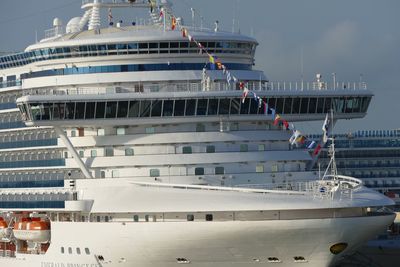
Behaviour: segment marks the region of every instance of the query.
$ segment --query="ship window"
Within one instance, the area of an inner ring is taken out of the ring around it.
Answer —
[[[187,217],[187,221],[194,221],[194,215],[192,214],[188,214]]]
[[[283,102],[284,98],[277,98],[276,106],[275,110],[276,108],[276,113],[277,113],[281,114],[283,110],[283,104],[284,104]]]
[[[65,251],[64,247],[61,247],[61,253],[64,254],[65,252]]]
[[[204,132],[205,130],[205,125],[200,123],[198,124],[196,124],[196,132]]]
[[[153,117],[157,117],[161,116],[162,105],[162,101],[160,100],[156,100],[152,101],[152,107],[151,116]]]
[[[71,103],[66,103],[65,116],[66,119],[74,119],[75,109],[75,102]]]
[[[258,113],[258,109],[259,103],[257,99],[257,101],[253,98],[251,99],[250,100],[250,114],[256,114]]]
[[[244,102],[244,104],[242,101],[240,112],[240,114],[247,114],[249,113],[250,99],[248,98],[246,98]]]
[[[278,172],[278,165],[277,164],[273,164],[271,167],[271,171],[274,172]]]
[[[104,136],[105,134],[105,129],[104,128],[100,128],[98,129],[97,130],[97,136]]]
[[[240,144],[240,152],[248,152],[248,144]]]
[[[225,172],[224,167],[215,167],[215,174],[218,175],[223,175]]]
[[[264,171],[264,165],[263,164],[260,164],[256,165],[256,172],[259,173],[263,173]]]
[[[139,113],[140,102],[138,101],[130,101],[129,106],[129,111],[128,115],[130,118],[137,117],[138,117]]]
[[[93,119],[95,114],[95,104],[97,103],[93,102],[87,102],[86,104],[85,115],[85,119]]]
[[[149,45],[148,47],[148,43],[139,43],[139,49],[148,49]]]
[[[211,145],[210,145],[206,147],[206,153],[215,153],[215,146]]]
[[[200,167],[196,167],[198,168],[195,168],[195,175],[204,175],[204,168]]]
[[[125,151],[125,156],[133,156],[134,154],[134,149],[132,148],[126,148]]]
[[[324,107],[323,109],[324,105],[324,102],[325,98],[318,98],[317,105],[317,113],[323,113]]]
[[[192,152],[192,147],[188,146],[186,146],[182,148],[182,153],[185,154],[191,154]]]
[[[112,170],[112,178],[118,178],[119,176],[119,171],[117,170]]]
[[[106,109],[106,118],[115,118],[116,116],[117,102],[115,101],[111,101],[113,102],[107,102]]]
[[[172,116],[173,112],[173,100],[166,100],[164,101],[163,110],[163,116]]]
[[[90,253],[90,252],[89,248],[85,248],[85,252],[88,256]]]
[[[145,215],[145,221],[148,222],[149,222],[149,215]]]
[[[79,102],[77,103],[76,104],[76,112],[75,119],[84,119],[85,103],[86,102]]]
[[[91,157],[97,157],[97,150],[91,150]]]
[[[155,133],[155,128],[153,127],[146,127],[145,130],[146,135],[147,134],[151,134]]]
[[[230,104],[230,99],[220,99],[219,106],[219,113],[220,115],[224,115],[229,114]]]
[[[140,117],[149,117],[150,115],[151,105],[151,101],[147,100],[143,100],[142,102],[141,100],[140,111]]]
[[[159,177],[160,175],[160,170],[158,169],[150,169],[150,177]]]
[[[317,102],[317,98],[310,98],[309,106],[309,110],[308,113],[312,113],[311,114],[316,112]]]
[[[169,48],[169,43],[167,42],[161,42],[160,44],[160,48],[163,49]]]
[[[125,135],[126,133],[126,128],[124,127],[118,127],[116,131],[117,135]]]
[[[259,144],[258,147],[258,151],[264,151],[265,149],[265,144]]]
[[[325,101],[324,110],[323,108],[323,113],[327,113],[331,111],[330,110],[332,109],[332,98],[326,98]]]
[[[133,218],[134,222],[138,222],[139,220],[139,216],[138,215],[134,215]]]
[[[211,214],[206,214],[205,216],[205,220],[208,221],[213,221],[213,215]]]
[[[189,99],[191,100],[187,100],[186,103],[185,112],[185,116],[193,116],[195,115],[196,107],[196,99]]]
[[[241,102],[240,99],[236,98],[234,98],[233,100],[232,98],[230,109],[230,113],[231,115],[235,115],[239,114]]]
[[[170,48],[178,48],[179,47],[179,43],[177,42],[171,42],[170,44]]]
[[[108,157],[114,156],[114,149],[112,147],[108,147],[106,148],[105,149],[105,156]]]
[[[208,111],[208,115],[217,115],[218,109],[218,99],[211,99],[209,100]]]
[[[84,156],[84,151],[80,150],[82,151],[79,151],[79,155],[82,159]]]
[[[118,108],[117,117],[120,118],[125,118],[127,117],[128,109],[128,101],[121,101],[119,102],[118,103]]]
[[[292,101],[293,99],[289,97],[290,98],[286,98],[284,103],[284,107],[283,114],[290,114],[291,112],[292,105]]]
[[[207,105],[208,99],[199,99],[197,105],[197,115],[206,115],[207,109]]]
[[[176,100],[175,103],[174,116],[184,116],[185,106],[185,100]]]
[[[68,253],[71,254],[72,254],[72,248],[70,247],[68,247]]]
[[[292,114],[298,114],[300,111],[300,98],[294,98],[293,101],[292,110]]]
[[[76,248],[76,251],[79,256],[81,253],[81,252],[80,248]]]
[[[100,119],[104,118],[105,108],[105,102],[97,102],[96,109],[96,118],[100,118]]]
[[[65,104],[63,103],[55,103],[54,106],[54,119],[64,119]]]
[[[300,113],[302,113],[303,114],[308,112],[308,106],[309,98],[302,98],[301,101]]]

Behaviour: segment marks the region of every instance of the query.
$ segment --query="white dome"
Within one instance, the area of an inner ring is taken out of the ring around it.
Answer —
[[[79,32],[80,30],[79,26],[81,19],[81,17],[73,17],[67,24],[66,29],[66,33],[72,33]]]

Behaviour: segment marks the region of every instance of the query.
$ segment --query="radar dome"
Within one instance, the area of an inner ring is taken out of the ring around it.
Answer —
[[[53,22],[53,26],[56,27],[62,26],[62,20],[58,18],[54,18]]]
[[[80,27],[79,26],[81,19],[81,17],[73,17],[67,24],[66,29],[66,33],[75,33],[80,31]]]

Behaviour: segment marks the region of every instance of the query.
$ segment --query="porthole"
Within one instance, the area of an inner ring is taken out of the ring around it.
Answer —
[[[341,242],[343,243],[338,243],[331,246],[330,248],[330,252],[335,255],[339,254],[340,253],[346,249],[348,245],[347,243]]]
[[[211,214],[206,214],[205,217],[206,221],[213,221],[213,215]]]
[[[176,258],[177,262],[177,263],[182,264],[189,264],[190,262],[188,259],[184,258]]]
[[[282,260],[278,260],[280,259],[276,257],[268,257],[268,262],[273,263],[280,263],[281,261]]]
[[[294,256],[296,257],[292,257],[294,258],[294,262],[307,262],[305,258],[302,256]]]

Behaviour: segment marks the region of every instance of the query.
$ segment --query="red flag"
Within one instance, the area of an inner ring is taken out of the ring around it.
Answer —
[[[239,88],[243,90],[245,86],[246,85],[242,82],[239,83]]]
[[[321,149],[321,145],[319,144],[318,144],[313,153],[314,156],[318,155]]]
[[[276,114],[276,116],[274,120],[274,123],[273,123],[275,126],[278,125],[279,122],[281,118],[279,114]]]
[[[289,128],[289,124],[286,120],[282,120],[284,126],[287,131]]]

